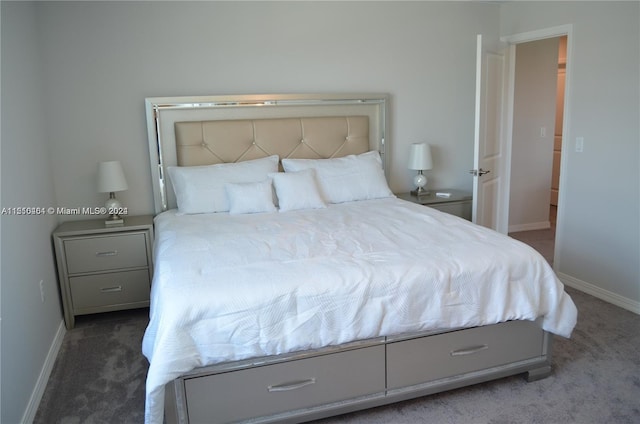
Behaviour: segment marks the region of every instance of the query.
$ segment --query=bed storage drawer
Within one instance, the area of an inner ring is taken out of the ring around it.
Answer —
[[[146,252],[147,252],[145,236],[142,232],[134,234],[74,239],[64,241],[64,246],[66,253],[67,265],[69,274],[138,267],[146,267],[148,264]]]
[[[378,345],[292,361],[287,363],[281,363],[193,378],[185,378],[184,387],[187,400],[188,417],[190,423],[226,423],[339,401],[346,399],[385,391],[385,346]]]
[[[543,356],[543,340],[544,334],[538,323],[527,321],[511,321],[504,323],[457,331],[431,336],[395,342],[387,345],[387,385],[390,390],[431,381],[446,377],[485,369],[517,361]]]
[[[148,305],[150,292],[149,273],[147,269],[140,270],[108,273],[74,277],[69,279],[74,312],[82,314],[86,310],[108,306],[114,307],[129,304],[141,304],[137,306]]]

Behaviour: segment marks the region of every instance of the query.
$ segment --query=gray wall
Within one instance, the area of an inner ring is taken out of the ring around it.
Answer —
[[[1,219],[1,356],[1,397],[2,409],[0,419],[1,423],[16,423],[20,422],[44,364],[56,333],[61,323],[61,313],[50,234],[58,221],[54,215],[34,216],[3,215]],[[45,89],[43,85],[36,17],[37,8],[28,3],[10,4],[2,1],[2,34],[1,91],[2,95],[1,164],[1,207],[42,206],[55,205],[55,200],[44,105],[42,99]],[[42,279],[45,292],[45,303],[41,301],[39,283]]]
[[[585,136],[585,153],[570,158],[566,210],[574,218],[564,229],[561,270],[575,278],[637,301],[638,297],[638,17],[637,3],[608,8],[578,3],[562,5],[557,16],[549,18],[546,4],[503,5],[465,2],[321,2],[272,3],[268,2],[119,2],[17,3],[2,1],[2,207],[40,204],[69,207],[102,205],[105,197],[95,192],[96,162],[112,159],[122,160],[130,188],[119,196],[132,213],[150,213],[152,206],[143,101],[145,97],[214,94],[375,91],[391,93],[392,189],[409,190],[413,174],[404,167],[410,143],[420,141],[434,143],[435,170],[429,172],[430,185],[471,189],[472,154],[476,32],[497,38],[500,26],[503,35],[575,21],[576,39],[575,63],[587,71],[577,75],[572,95],[573,111],[571,133]],[[54,294],[41,304],[38,281],[44,279],[47,293],[56,289],[50,235],[55,223],[68,217],[2,217],[2,422],[17,422],[25,412],[62,317]],[[594,195],[594,190],[610,190],[610,202]],[[593,210],[596,217],[581,217],[584,210]]]
[[[505,36],[567,24],[573,24],[573,50],[568,60],[566,117],[568,121],[563,133],[569,142],[563,150],[563,159],[566,164],[561,179],[559,206],[557,251],[555,267],[562,281],[640,312],[640,130],[638,118],[640,114],[640,70],[640,2],[515,2],[502,5],[500,11],[501,35]],[[584,137],[584,152],[575,152],[575,137]]]
[[[263,93],[330,92],[385,92],[391,94],[392,190],[409,190],[413,173],[405,168],[411,142],[433,142],[436,168],[428,173],[431,185],[471,188],[472,181],[467,171],[472,164],[475,34],[482,31],[496,38],[498,30],[498,10],[497,5],[417,2],[344,2],[208,2],[182,3],[160,2],[118,3],[72,2],[65,4],[43,2],[40,10],[47,111],[55,183],[59,204],[70,207],[102,205],[104,195],[96,194],[94,179],[98,160],[121,159],[131,187],[118,196],[135,214],[152,211],[143,100],[150,96]]]

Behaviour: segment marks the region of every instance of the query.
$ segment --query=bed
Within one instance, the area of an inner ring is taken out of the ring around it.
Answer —
[[[385,183],[389,170],[387,94],[355,94],[351,95],[276,95],[149,98],[146,102],[155,209],[154,278],[151,293],[150,323],[143,339],[143,352],[149,360],[145,420],[149,423],[301,422],[381,405],[520,373],[533,380],[549,376],[552,334],[569,337],[577,319],[576,307],[543,257],[524,244],[454,216],[396,198]]]

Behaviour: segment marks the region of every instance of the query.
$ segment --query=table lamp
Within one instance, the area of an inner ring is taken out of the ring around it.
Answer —
[[[414,177],[413,181],[416,189],[411,192],[412,195],[419,196],[429,194],[425,187],[427,183],[427,177],[423,173],[423,171],[432,169],[432,159],[430,145],[425,143],[415,143],[411,145],[410,151],[408,168],[412,170],[417,170],[418,174]]]
[[[115,192],[127,190],[128,186],[124,174],[122,167],[119,161],[108,161],[99,163],[98,172],[98,191],[102,193],[109,192],[109,198],[105,203],[105,207],[109,216],[105,223],[106,226],[123,225],[123,220],[119,213],[122,206],[115,196]]]

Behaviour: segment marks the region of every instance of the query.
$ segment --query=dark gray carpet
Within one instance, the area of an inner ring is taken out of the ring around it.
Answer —
[[[111,423],[144,423],[144,404],[145,382],[148,362],[141,352],[142,337],[148,321],[148,309],[133,310],[77,317],[75,328],[67,332],[35,418],[34,423],[50,424]]]
[[[640,316],[568,288],[579,309],[578,323],[571,340],[555,337],[553,349],[554,374],[543,380],[528,384],[520,375],[370,410],[322,420],[318,424],[349,423],[353,424],[422,423],[563,423],[640,423]],[[143,423],[144,385],[147,363],[140,351],[140,343],[147,320],[147,309],[82,317],[78,321],[76,328],[67,333],[34,423]]]
[[[540,423],[584,424],[627,423],[640,423],[640,316],[599,300],[581,292],[567,288],[579,309],[579,321],[570,340],[555,336],[553,350],[553,374],[545,379],[528,384],[521,376],[515,376],[393,405],[322,421],[323,424],[344,423],[358,424],[363,423],[379,424],[386,423],[408,424],[419,423],[489,423],[493,424]]]

